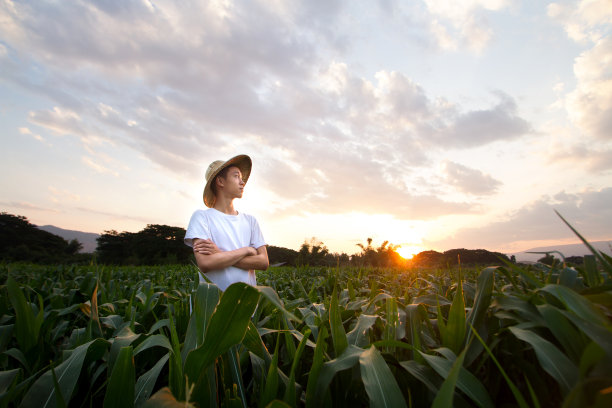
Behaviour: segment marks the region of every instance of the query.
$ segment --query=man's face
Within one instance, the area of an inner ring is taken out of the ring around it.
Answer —
[[[243,180],[241,170],[237,167],[233,166],[229,168],[225,177],[222,181],[223,185],[223,192],[233,198],[241,198],[243,194],[243,191],[245,184]]]

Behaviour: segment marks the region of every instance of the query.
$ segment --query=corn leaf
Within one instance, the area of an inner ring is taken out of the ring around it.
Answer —
[[[316,403],[316,387],[323,362],[324,355],[326,347],[326,340],[328,336],[327,329],[323,325],[320,329],[314,352],[313,360],[308,378],[306,393],[306,407],[310,408],[318,406]]]
[[[24,352],[26,352],[34,347],[38,343],[39,337],[39,332],[43,322],[43,310],[42,303],[36,316],[31,305],[26,299],[19,285],[9,276],[6,283],[9,299],[13,306],[15,311],[15,333],[17,341]]]
[[[400,389],[389,367],[375,346],[371,346],[369,349],[360,354],[359,358],[362,380],[367,394],[369,398],[370,406],[375,408],[382,407],[388,408],[391,407],[407,407],[406,402]]]
[[[130,408],[134,406],[135,380],[135,369],[133,355],[133,346],[128,346],[121,348],[107,385],[106,392],[103,404],[104,408]]]
[[[228,351],[230,347],[241,342],[245,335],[251,317],[256,307],[260,295],[258,291],[248,284],[240,282],[229,286],[222,296],[218,305],[212,315],[202,345],[188,353],[185,363],[185,373],[191,381],[195,381],[206,368],[220,355]]]
[[[456,385],[459,377],[466,351],[464,350],[453,363],[447,378],[445,380],[440,388],[432,405],[432,408],[452,408]]]
[[[581,295],[566,287],[561,285],[549,284],[540,290],[555,296],[560,301],[561,301],[568,310],[585,320],[594,324],[605,326],[609,323],[605,316],[596,309],[593,304]]]
[[[65,402],[69,403],[75,386],[77,382],[86,357],[90,360],[96,360],[102,357],[108,348],[109,344],[106,340],[100,338],[77,347],[64,362],[58,365],[55,369],[58,384]],[[56,400],[54,383],[51,370],[47,370],[34,383],[28,390],[23,399],[20,406],[26,408],[47,408],[56,407]]]
[[[152,368],[139,377],[136,383],[134,393],[134,406],[139,406],[149,399],[149,398],[161,371],[168,361],[169,359],[170,353],[164,355]]]
[[[311,333],[310,329],[306,329],[306,331],[303,336],[299,344],[294,357],[292,364],[290,373],[289,382],[286,388],[285,394],[283,400],[292,406],[296,406],[296,388],[295,384],[296,372],[297,368],[309,337]]]
[[[219,302],[220,292],[216,285],[209,283],[200,283],[196,291],[195,299],[192,313],[189,321],[181,354],[184,363],[187,357],[188,353],[201,345],[203,341],[207,326],[214,310]]]
[[[343,326],[339,308],[336,288],[335,286],[331,298],[329,314],[329,321],[335,355],[337,356],[341,355],[348,345],[346,333]]]
[[[518,338],[530,344],[534,349],[537,358],[543,370],[552,376],[557,382],[565,393],[569,392],[577,382],[578,378],[578,367],[574,364],[562,353],[558,349],[555,345],[531,331],[522,329],[515,327],[510,327],[509,330]]]
[[[495,407],[486,389],[480,381],[464,367],[460,367],[457,379],[456,380],[456,386],[475,402],[480,407]],[[431,367],[443,378],[449,377],[455,360],[454,355],[446,355],[447,358],[421,353],[424,358]],[[438,349],[437,351],[442,351]]]

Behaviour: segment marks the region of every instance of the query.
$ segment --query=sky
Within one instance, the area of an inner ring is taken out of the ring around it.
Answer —
[[[136,232],[150,223],[186,227],[193,211],[201,207],[205,170],[212,161],[248,153],[254,164],[243,198],[235,203],[238,211],[256,215],[268,244],[296,249],[314,236],[332,252],[356,253],[369,236],[376,247],[386,240],[418,252],[425,249],[480,248],[508,253],[543,245],[575,243],[576,238],[555,213],[555,209],[591,241],[612,239],[612,1],[445,0],[309,1],[260,0],[244,1],[14,1],[0,1],[0,210],[27,217],[31,223],[97,233],[109,230]]]

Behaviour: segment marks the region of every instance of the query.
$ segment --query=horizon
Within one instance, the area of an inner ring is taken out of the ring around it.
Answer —
[[[0,206],[10,213],[25,216],[34,224],[81,231],[108,230],[136,232],[151,223],[186,227],[192,213],[203,206],[204,173],[210,162],[246,153],[254,160],[251,175],[236,209],[256,216],[266,240],[293,249],[314,236],[334,252],[350,253],[369,237],[379,246],[384,240],[411,248],[480,248],[503,253],[518,253],[519,249],[573,243],[576,235],[554,214],[555,209],[589,241],[609,240],[612,229],[612,87],[609,76],[612,58],[612,7],[607,0],[528,2],[498,0],[350,2],[187,1],[179,3],[147,0],[135,2],[0,2],[0,166]]]
[[[452,250],[460,249],[475,250],[483,249],[492,252],[498,252],[508,256],[521,254],[525,254],[529,251],[542,249],[546,249],[551,247],[555,248],[555,244],[547,245],[548,246],[526,248],[515,252],[494,251],[487,248],[474,248],[458,247],[443,249],[437,249],[425,248],[417,253],[413,253],[412,257],[422,252],[431,251],[442,253]],[[65,231],[75,232],[89,234],[94,234],[99,236],[105,232],[100,233],[76,230],[70,230],[57,226],[49,224],[35,226],[40,229],[47,227],[56,228]],[[584,246],[585,250],[587,248],[579,238],[576,238],[576,241],[564,244],[559,244],[557,249],[561,250],[563,246]],[[359,253],[359,251],[352,252],[338,251],[328,248],[329,252],[333,254],[334,253],[352,255]],[[612,238],[590,242],[592,241],[586,240],[591,244],[606,243],[610,245],[612,242]],[[269,243],[266,245],[270,245],[299,251],[300,247],[294,248],[290,248]],[[381,243],[372,242],[372,246],[375,248],[379,247]],[[120,232],[139,232],[137,231],[117,231]],[[612,248],[608,248],[610,253],[612,256]],[[327,247],[326,243],[322,242],[323,245]],[[407,259],[411,258],[406,258],[401,254],[399,255]],[[174,228],[178,226],[170,226]],[[304,242],[308,241],[306,238]],[[391,242],[388,244],[395,244]]]

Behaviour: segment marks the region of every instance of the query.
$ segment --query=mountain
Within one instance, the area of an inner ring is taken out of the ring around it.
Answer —
[[[38,226],[39,229],[46,231],[59,236],[69,241],[73,239],[77,239],[83,246],[82,250],[79,252],[85,253],[89,253],[94,252],[97,246],[97,242],[96,239],[101,235],[94,233],[90,233],[78,231],[64,229],[50,225],[45,225],[43,226]]]
[[[589,249],[582,243],[551,246],[533,248],[520,252],[508,254],[508,256],[514,255],[517,261],[521,261],[534,262],[546,255],[543,254],[538,254],[526,253],[529,252],[537,252],[558,251],[566,257],[573,256],[583,256],[591,253]],[[612,240],[608,241],[600,241],[588,242],[597,250],[612,256],[612,248],[611,250]],[[561,257],[557,254],[551,254],[559,259]]]

